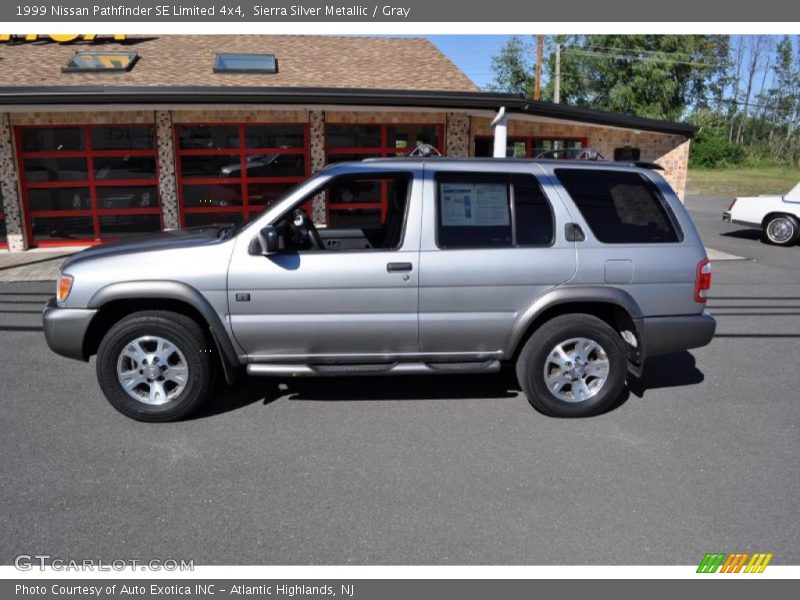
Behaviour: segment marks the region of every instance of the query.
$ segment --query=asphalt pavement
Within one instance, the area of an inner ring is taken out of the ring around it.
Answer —
[[[689,196],[687,202],[707,246],[746,259],[715,262],[711,309],[718,318],[718,336],[709,347],[649,361],[647,372],[616,410],[587,420],[558,420],[538,414],[518,391],[513,375],[297,380],[249,379],[228,390],[221,387],[214,402],[193,420],[170,424],[141,424],[114,412],[95,383],[94,366],[58,357],[46,349],[39,313],[53,282],[0,283],[0,564],[10,564],[16,555],[43,553],[59,558],[192,559],[198,564],[697,564],[707,551],[774,552],[773,564],[800,564],[800,368],[800,247],[776,248],[761,243],[756,233],[720,222],[727,200]]]

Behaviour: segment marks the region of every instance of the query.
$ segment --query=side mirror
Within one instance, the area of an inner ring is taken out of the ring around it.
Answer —
[[[261,229],[252,241],[250,245],[250,254],[256,254],[266,255],[278,252],[279,248],[279,235],[274,226],[268,225]]]

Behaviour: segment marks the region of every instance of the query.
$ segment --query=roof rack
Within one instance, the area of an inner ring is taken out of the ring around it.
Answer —
[[[654,162],[642,161],[607,161],[603,159],[596,160],[569,158],[520,158],[508,157],[504,158],[484,157],[451,157],[443,156],[437,152],[427,155],[418,153],[399,156],[381,157],[373,157],[365,158],[360,161],[369,163],[376,162],[397,162],[409,159],[435,159],[445,161],[484,161],[489,160],[493,161],[520,162],[539,162],[571,164],[572,165],[602,163],[613,165],[625,166],[642,168],[661,171],[666,170],[662,166]]]
[[[434,146],[427,143],[417,142],[416,146],[406,155],[409,157],[429,157],[436,156],[441,157],[442,153]]]
[[[593,148],[557,148],[559,149],[546,150],[541,152],[534,157],[537,159],[569,159],[578,160],[601,161],[605,160],[602,154],[597,150]]]

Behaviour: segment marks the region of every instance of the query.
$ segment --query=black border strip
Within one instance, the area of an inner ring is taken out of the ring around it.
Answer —
[[[39,86],[33,87],[0,87],[0,105],[55,105],[81,103],[90,104],[147,104],[168,103],[191,104],[326,104],[383,106],[404,105],[414,107],[424,107],[496,110],[503,105],[510,114],[525,114],[605,126],[612,126],[691,137],[698,129],[690,124],[642,118],[633,116],[526,99],[522,95],[488,92],[458,92],[379,89],[219,86]]]

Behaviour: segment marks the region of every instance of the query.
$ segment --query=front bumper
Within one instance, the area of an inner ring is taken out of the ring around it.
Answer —
[[[92,309],[62,308],[58,307],[55,298],[51,297],[43,312],[43,329],[48,346],[56,353],[66,357],[85,361],[89,359],[84,352],[84,339],[90,323],[97,311]]]
[[[731,213],[727,211],[724,211],[722,217],[723,222],[728,222],[728,223],[732,222],[731,219]]]
[[[704,346],[710,343],[713,338],[716,327],[716,321],[710,313],[704,311],[702,314],[661,317],[649,317],[640,319],[637,323],[640,335],[643,350],[646,357],[662,355]]]

